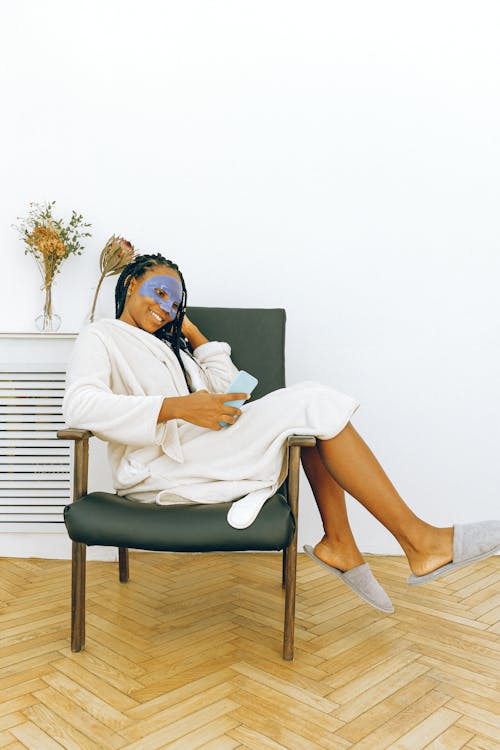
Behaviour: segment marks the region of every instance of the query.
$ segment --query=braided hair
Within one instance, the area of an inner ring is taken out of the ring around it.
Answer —
[[[118,320],[122,313],[125,305],[128,288],[132,279],[141,277],[150,269],[163,266],[173,269],[179,277],[182,287],[182,298],[178,313],[174,320],[167,323],[152,334],[161,340],[170,343],[185,375],[184,367],[179,353],[180,349],[192,351],[188,341],[182,334],[182,327],[187,301],[187,293],[185,283],[177,264],[158,254],[144,254],[136,256],[133,261],[124,267],[118,279],[115,289],[115,316]]]

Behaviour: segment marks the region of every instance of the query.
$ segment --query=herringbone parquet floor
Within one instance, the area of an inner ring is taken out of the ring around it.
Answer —
[[[131,582],[120,585],[116,563],[87,563],[87,650],[73,655],[69,647],[69,602],[70,562],[35,559],[0,559],[0,747],[4,750],[92,750],[196,750],[422,750],[499,750],[500,738],[500,558],[491,559],[418,589],[406,587],[407,563],[400,557],[369,557],[373,569],[393,599],[397,612],[389,617],[365,605],[340,582],[303,555],[299,556],[296,657],[292,664],[281,661],[283,599],[280,581],[281,556],[270,554],[177,555],[130,552]]]

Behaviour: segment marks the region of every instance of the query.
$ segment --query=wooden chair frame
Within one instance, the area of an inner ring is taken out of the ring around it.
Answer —
[[[300,453],[302,447],[313,447],[316,443],[316,438],[312,436],[293,435],[288,438],[288,460],[287,497],[295,522],[295,529],[290,543],[283,551],[282,585],[285,591],[283,659],[289,661],[293,660],[294,654],[297,548]],[[71,624],[71,651],[80,652],[85,646],[86,544],[73,541],[72,546]],[[92,435],[91,431],[76,429],[64,429],[57,432],[58,438],[75,441],[73,498],[73,502],[87,494],[88,481],[89,439]],[[119,582],[126,583],[129,579],[129,563],[128,548],[119,547]]]

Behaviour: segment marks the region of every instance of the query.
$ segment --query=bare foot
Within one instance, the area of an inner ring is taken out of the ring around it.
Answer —
[[[315,555],[321,560],[327,564],[343,572],[351,569],[364,563],[365,561],[356,546],[348,545],[344,545],[338,541],[332,542],[325,536],[314,548]]]
[[[408,548],[404,547],[412,573],[419,576],[427,574],[452,561],[453,557],[453,527],[447,528],[439,528],[430,526],[422,535],[422,539],[419,539],[418,549]]]

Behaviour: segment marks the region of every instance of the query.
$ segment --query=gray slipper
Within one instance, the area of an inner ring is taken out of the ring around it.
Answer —
[[[485,559],[500,551],[500,521],[494,520],[463,524],[454,524],[453,557],[452,562],[448,563],[425,575],[417,576],[412,573],[406,581],[411,585],[420,585],[430,581],[466,566],[471,563]]]
[[[386,613],[392,613],[395,611],[391,601],[384,590],[375,578],[367,562],[344,572],[329,565],[316,556],[313,549],[310,545],[304,545],[303,549],[313,560],[322,566],[341,580],[355,593],[363,600],[375,608]]]

